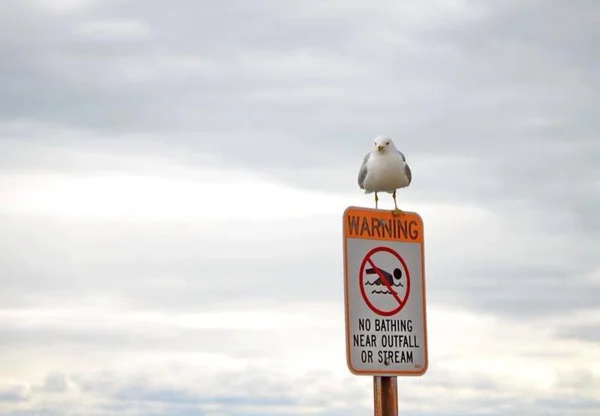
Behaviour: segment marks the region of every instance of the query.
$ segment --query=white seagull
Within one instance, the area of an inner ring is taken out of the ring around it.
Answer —
[[[374,141],[372,150],[366,154],[364,158],[358,174],[358,184],[360,188],[365,190],[365,193],[375,193],[375,207],[377,210],[378,200],[378,192],[392,193],[395,209],[391,212],[395,215],[404,213],[397,208],[396,197],[396,190],[402,188],[408,187],[412,179],[412,174],[409,166],[403,153],[398,150],[391,138],[384,136],[377,136]]]

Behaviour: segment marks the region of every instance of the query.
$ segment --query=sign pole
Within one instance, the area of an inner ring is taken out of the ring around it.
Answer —
[[[374,384],[374,416],[398,416],[398,407],[397,384],[397,377],[376,376],[373,378]]]

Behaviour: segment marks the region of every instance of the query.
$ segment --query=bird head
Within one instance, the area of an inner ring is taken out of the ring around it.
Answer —
[[[374,143],[374,151],[377,153],[385,153],[391,150],[395,150],[395,146],[391,138],[384,136],[379,136],[375,138]]]

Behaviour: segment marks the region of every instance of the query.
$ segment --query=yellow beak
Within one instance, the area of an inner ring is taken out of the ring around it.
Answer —
[[[385,146],[381,145],[380,145],[378,146],[377,147],[378,151],[381,152],[384,150]]]

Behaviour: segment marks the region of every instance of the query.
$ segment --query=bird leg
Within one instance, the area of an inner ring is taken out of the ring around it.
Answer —
[[[378,201],[379,199],[377,193],[378,192],[374,192],[375,200],[375,209],[379,208],[378,207]]]
[[[395,209],[391,211],[394,216],[399,215],[403,215],[404,213],[402,210],[398,209],[396,199],[396,193],[395,189],[392,195],[394,201]]]

